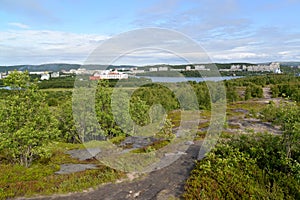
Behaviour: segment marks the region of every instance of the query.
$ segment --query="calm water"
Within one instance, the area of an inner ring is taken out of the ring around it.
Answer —
[[[232,79],[241,78],[241,76],[232,76],[214,77],[208,77],[204,78],[200,77],[158,77],[142,76],[142,77],[151,79],[153,83],[154,82],[181,82],[194,81],[198,82],[211,81],[217,81],[228,80]]]

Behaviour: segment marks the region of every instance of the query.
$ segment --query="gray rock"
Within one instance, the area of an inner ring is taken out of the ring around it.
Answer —
[[[73,158],[79,159],[81,161],[92,159],[98,154],[102,151],[98,148],[88,148],[86,149],[78,149],[70,150],[66,152],[68,154]]]
[[[97,169],[97,165],[93,164],[62,164],[59,171],[55,172],[57,174],[68,174],[77,172],[84,171],[88,169]]]
[[[166,157],[171,156],[177,156],[186,155],[187,153],[186,152],[178,151],[179,152],[165,153],[165,155]]]
[[[195,143],[192,141],[186,141],[185,144],[188,145],[193,145]]]
[[[120,143],[120,147],[131,146],[133,147],[131,148],[140,148],[148,146],[157,141],[159,141],[159,139],[152,137],[148,137],[134,136],[130,136],[125,139],[125,140]]]
[[[238,108],[236,109],[231,110],[234,112],[239,112],[244,114],[248,114],[249,112],[249,111],[244,109]]]

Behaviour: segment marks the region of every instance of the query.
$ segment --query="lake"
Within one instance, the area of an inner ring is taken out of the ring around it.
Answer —
[[[152,82],[173,82],[171,83],[177,82],[181,82],[194,81],[198,82],[211,81],[218,81],[229,80],[243,77],[241,76],[232,76],[208,77],[203,78],[201,77],[163,77],[139,76],[141,77],[136,76],[139,78],[147,78],[152,80]]]

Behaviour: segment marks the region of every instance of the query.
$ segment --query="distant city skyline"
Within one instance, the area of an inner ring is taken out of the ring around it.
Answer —
[[[123,1],[68,0],[0,0],[0,65],[36,64],[53,63],[74,63],[83,64],[91,52],[102,42],[120,33],[140,28],[155,27],[170,29],[183,33],[198,43],[206,51],[212,62],[248,62],[253,63],[283,61],[300,61],[300,0],[267,0],[263,1],[231,0],[153,0],[146,1],[134,0]],[[183,61],[165,52],[133,52],[131,56],[124,57],[114,64],[122,64],[143,65],[160,63],[179,64]]]

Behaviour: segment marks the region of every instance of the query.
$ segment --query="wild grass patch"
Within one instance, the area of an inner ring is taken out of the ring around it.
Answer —
[[[80,161],[71,157],[63,152],[67,150],[83,147],[79,144],[73,144],[57,143],[57,144],[49,147],[52,151],[52,157],[48,160],[42,160],[33,164],[33,165],[28,168],[19,165],[7,164],[0,164],[1,171],[0,176],[0,199],[5,199],[23,196],[48,195],[59,193],[79,192],[89,188],[95,187],[103,183],[116,181],[118,179],[125,176],[125,174],[102,165],[98,165],[98,169],[89,170],[68,174],[61,175],[54,173],[60,169],[60,164],[71,163],[92,163],[99,164],[99,161],[92,160],[88,161]]]

